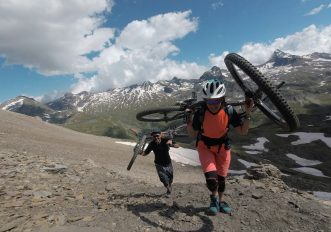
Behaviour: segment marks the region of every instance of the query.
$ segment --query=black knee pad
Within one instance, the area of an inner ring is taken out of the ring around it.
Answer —
[[[208,189],[213,192],[218,190],[218,184],[217,173],[216,171],[212,171],[210,172],[205,173],[206,182],[207,186]]]
[[[224,192],[225,190],[225,177],[221,176],[218,175],[218,191],[220,192]]]

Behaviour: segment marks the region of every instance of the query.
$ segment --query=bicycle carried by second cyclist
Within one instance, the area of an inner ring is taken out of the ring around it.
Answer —
[[[144,133],[138,132],[135,130],[131,129],[131,133],[132,132],[136,135],[138,139],[136,144],[133,150],[133,155],[127,167],[128,172],[130,170],[138,155],[142,153],[144,150],[146,144],[152,140],[152,136],[148,133]],[[166,129],[161,132],[162,136],[162,137],[172,139],[178,137],[188,137],[185,124],[181,124],[181,125],[170,127]]]

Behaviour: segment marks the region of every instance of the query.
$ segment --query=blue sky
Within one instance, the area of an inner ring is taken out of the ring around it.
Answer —
[[[159,80],[170,79],[174,76],[181,78],[197,78],[214,65],[224,67],[223,57],[229,52],[237,52],[254,64],[266,62],[275,49],[300,55],[315,52],[331,52],[331,0],[281,0],[277,1],[265,0],[120,0],[12,0],[10,1],[0,1],[0,102],[13,98],[19,95],[24,95],[44,101],[59,97],[65,92],[102,91],[111,88],[126,86],[148,80],[153,82]]]

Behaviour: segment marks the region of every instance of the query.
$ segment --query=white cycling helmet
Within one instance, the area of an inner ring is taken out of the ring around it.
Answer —
[[[203,84],[202,94],[202,98],[207,99],[213,99],[220,98],[224,96],[225,96],[226,90],[224,82],[221,80],[216,79],[212,79],[207,81]]]

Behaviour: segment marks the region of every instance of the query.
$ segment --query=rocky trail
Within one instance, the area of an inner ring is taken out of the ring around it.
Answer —
[[[280,171],[272,165],[263,165],[251,168],[246,176],[228,177],[225,199],[233,209],[232,215],[221,214],[209,217],[205,212],[209,202],[209,195],[204,183],[200,168],[191,167],[174,164],[175,176],[173,191],[170,197],[165,194],[165,190],[158,181],[151,156],[137,161],[130,172],[126,171],[126,165],[131,155],[132,147],[117,144],[112,139],[83,134],[45,123],[33,118],[8,112],[0,111],[0,232],[9,231],[50,231],[54,232],[71,231],[75,232],[98,231],[217,231],[331,231],[331,207],[309,193],[288,186],[282,181]]]

